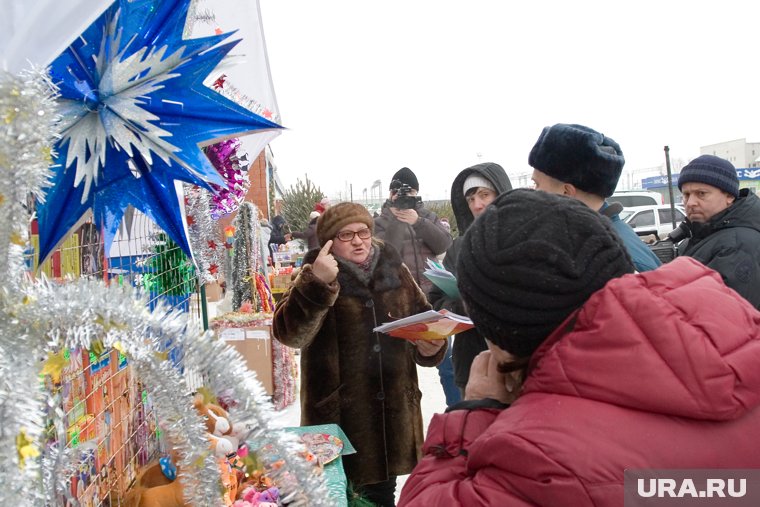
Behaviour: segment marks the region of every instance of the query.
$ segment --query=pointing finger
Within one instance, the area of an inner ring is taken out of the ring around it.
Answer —
[[[328,255],[332,246],[333,242],[333,240],[328,240],[322,248],[317,256],[322,257]]]

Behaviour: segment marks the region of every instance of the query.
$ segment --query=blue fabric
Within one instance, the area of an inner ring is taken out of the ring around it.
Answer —
[[[443,361],[437,366],[440,382],[443,388],[446,400],[447,408],[461,401],[461,394],[455,382],[453,362],[452,361],[452,347],[450,339],[447,350]]]
[[[630,226],[621,220],[618,215],[613,215],[610,219],[615,230],[622,240],[630,256],[637,271],[642,272],[655,269],[661,265],[660,260],[633,230]]]

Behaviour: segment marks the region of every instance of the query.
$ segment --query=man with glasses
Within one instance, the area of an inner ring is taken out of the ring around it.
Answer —
[[[380,216],[375,219],[375,232],[376,236],[397,249],[417,282],[426,294],[432,289],[433,285],[423,274],[428,258],[433,258],[445,252],[452,242],[451,236],[435,213],[425,208],[418,195],[419,185],[416,175],[408,168],[404,167],[395,173],[391,182],[389,198],[383,205]]]
[[[425,296],[402,261],[396,249],[372,238],[373,220],[367,209],[358,204],[346,202],[328,208],[318,220],[317,234],[322,249],[307,252],[301,271],[276,307],[273,322],[273,332],[276,339],[288,346],[301,349],[301,425],[339,424],[358,453],[343,457],[347,477],[365,498],[381,506],[394,506],[396,477],[410,473],[421,456],[423,429],[416,365],[433,367],[443,359],[446,340],[413,342],[374,332],[374,327],[392,318],[401,318],[431,309]]]

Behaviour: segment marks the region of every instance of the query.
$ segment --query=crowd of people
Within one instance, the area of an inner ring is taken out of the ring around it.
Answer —
[[[639,469],[760,469],[760,445],[753,434],[760,422],[760,204],[755,194],[741,188],[732,163],[709,154],[696,158],[681,170],[678,183],[687,217],[679,229],[678,257],[665,265],[619,216],[621,205],[610,201],[625,162],[621,147],[612,138],[583,125],[559,124],[544,128],[528,155],[534,189],[513,189],[506,171],[496,163],[483,163],[461,170],[451,185],[451,202],[458,235],[452,240],[449,225],[423,204],[416,175],[406,166],[393,174],[386,203],[375,218],[360,204],[344,202],[315,211],[303,239],[311,239],[302,268],[276,307],[272,333],[283,344],[301,349],[301,424],[339,424],[358,453],[343,457],[347,478],[363,497],[379,506],[395,506],[397,476],[411,474],[400,493],[399,505],[623,506],[625,470]],[[449,340],[400,340],[372,330],[390,317],[401,318],[430,309],[446,309],[471,317],[475,327]],[[434,417],[424,435],[416,366],[438,367],[447,405]],[[443,265],[456,276],[460,298],[442,292],[423,275],[428,258],[443,258]]]

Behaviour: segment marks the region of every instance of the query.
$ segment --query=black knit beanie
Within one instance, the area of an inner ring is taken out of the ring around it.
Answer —
[[[552,331],[610,280],[635,271],[629,254],[607,218],[575,199],[527,189],[515,189],[499,196],[469,228],[463,238],[457,266],[458,286],[470,316],[481,334],[503,349],[518,357],[529,357]]]
[[[405,184],[414,189],[419,191],[419,184],[416,176],[408,167],[403,167],[394,174],[391,181],[389,188],[390,190],[394,190]]]
[[[613,194],[621,174],[625,161],[619,145],[612,139],[588,127],[575,124],[557,124],[550,127],[545,127],[529,155],[530,166],[562,182],[572,184],[580,190],[606,198]]]
[[[678,182],[678,187],[681,191],[682,184],[690,182],[703,183],[717,188],[737,198],[739,195],[739,181],[737,176],[735,167],[728,161],[719,157],[711,155],[701,155],[687,164],[680,172]]]

